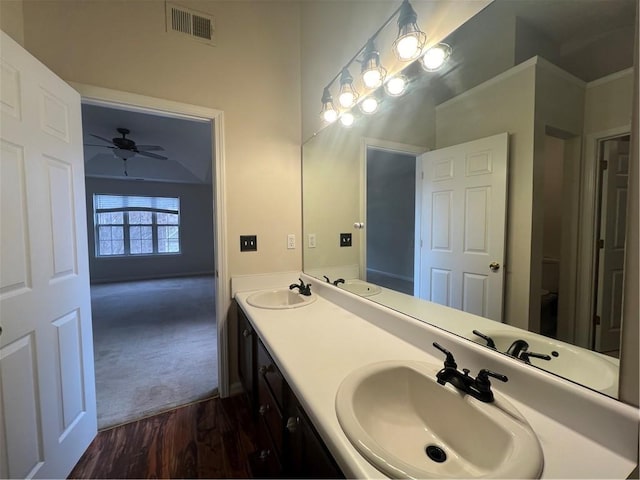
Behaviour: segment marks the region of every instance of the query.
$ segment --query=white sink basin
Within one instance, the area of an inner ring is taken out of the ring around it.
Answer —
[[[359,453],[384,474],[394,478],[540,478],[543,466],[543,455],[538,439],[527,422],[511,403],[494,390],[495,399],[494,403],[484,403],[461,392],[451,385],[441,386],[434,380],[439,367],[428,363],[405,361],[392,361],[372,364],[355,371],[346,377],[340,386],[336,398],[336,410],[339,422],[346,435]]]
[[[352,279],[338,285],[340,289],[341,288],[350,292],[364,297],[371,296],[377,294],[381,292],[381,288],[379,286],[357,279]]]
[[[258,292],[251,295],[247,298],[247,303],[255,307],[269,309],[287,309],[296,308],[308,305],[312,303],[317,299],[316,295],[305,296],[287,288]]]
[[[552,360],[546,360],[535,358],[530,358],[530,364],[560,376],[567,378],[596,390],[615,396],[617,395],[619,366],[616,359],[582,348],[571,345],[563,342],[522,330],[516,332],[504,329],[481,329],[480,331],[494,340],[497,351],[506,352],[513,342],[520,339],[526,341],[529,345],[528,351],[538,353],[550,355]],[[478,343],[486,345],[486,341],[469,332],[468,338]]]

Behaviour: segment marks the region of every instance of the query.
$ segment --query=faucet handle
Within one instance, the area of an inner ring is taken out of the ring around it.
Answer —
[[[508,377],[502,374],[491,371],[487,369],[481,369],[478,374],[476,379],[480,383],[490,383],[488,377],[492,377],[503,382],[508,382]]]
[[[473,329],[472,333],[478,336],[487,342],[487,347],[494,349],[496,349],[496,345],[493,339],[489,336],[482,333],[477,330]]]
[[[530,358],[536,358],[548,361],[552,360],[550,355],[532,352],[526,352],[522,352],[520,355],[519,359],[523,360],[526,363],[530,363]]]
[[[444,364],[445,368],[449,367],[452,368],[457,369],[457,365],[453,356],[450,352],[436,342],[433,342],[433,346],[435,347],[446,355],[446,358]]]
[[[323,277],[326,281],[326,283],[331,283],[331,282],[328,276],[324,275],[323,276]]]

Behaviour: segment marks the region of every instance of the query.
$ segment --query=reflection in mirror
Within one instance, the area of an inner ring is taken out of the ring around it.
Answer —
[[[384,97],[375,116],[357,116],[350,129],[336,123],[321,130],[303,145],[304,272],[339,284],[378,302],[606,394],[616,397],[621,316],[626,190],[634,67],[635,0],[496,0],[443,41],[454,50],[444,70],[429,73],[412,64],[403,71],[411,82],[407,93],[398,98]],[[442,305],[476,314],[475,322]],[[344,245],[341,234],[352,234],[351,246]],[[363,289],[361,284],[380,287],[380,292]]]

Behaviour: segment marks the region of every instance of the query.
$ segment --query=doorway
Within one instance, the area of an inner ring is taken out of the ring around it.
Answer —
[[[217,365],[214,262],[211,121],[206,119],[186,119],[159,113],[142,112],[126,108],[84,103],[81,109],[84,135],[85,175],[97,402],[98,428],[103,429],[209,397],[217,392]]]
[[[366,153],[366,223],[368,227],[366,237],[366,280],[387,288],[412,295],[414,291],[414,256],[415,218],[416,154],[412,154],[372,147],[368,147]]]
[[[622,311],[625,243],[630,139],[629,134],[599,141],[599,170],[596,227],[597,250],[595,256],[596,274],[594,280],[595,315],[593,324],[592,349],[619,358]]]

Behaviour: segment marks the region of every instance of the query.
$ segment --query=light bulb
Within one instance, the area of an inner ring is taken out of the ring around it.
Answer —
[[[353,92],[351,91],[345,91],[339,95],[338,100],[340,104],[343,108],[349,108],[353,106],[355,102],[355,96]]]
[[[362,101],[360,106],[362,111],[367,114],[369,114],[373,113],[377,110],[378,106],[378,101],[373,97],[367,97]]]
[[[415,35],[406,35],[398,40],[395,46],[396,51],[397,55],[400,60],[405,61],[415,58],[419,53],[419,38]]]
[[[424,68],[428,71],[434,71],[440,68],[445,62],[448,58],[451,52],[450,46],[443,44],[438,44],[428,50],[422,58],[422,63]]]
[[[392,96],[399,96],[403,94],[405,90],[407,85],[406,80],[403,76],[396,76],[388,80],[385,85],[387,93]]]
[[[350,112],[346,112],[341,115],[340,120],[343,126],[348,127],[352,126],[354,122],[354,116]]]
[[[377,69],[370,69],[372,70],[365,71],[362,76],[363,82],[367,88],[375,88],[380,85],[382,80],[382,76],[381,72]]]
[[[335,121],[337,119],[338,115],[337,111],[333,109],[328,109],[323,112],[323,118],[326,122],[331,123]]]

